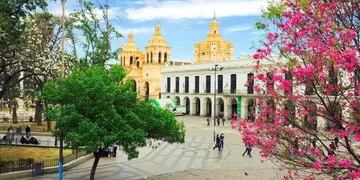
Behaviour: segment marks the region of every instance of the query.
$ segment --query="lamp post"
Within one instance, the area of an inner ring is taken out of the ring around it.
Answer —
[[[61,0],[62,18],[62,23],[61,25],[62,29],[61,46],[61,73],[62,77],[65,77],[65,68],[64,51],[65,25],[65,4],[66,0]],[[61,128],[60,121],[58,121],[57,124],[59,132],[59,154],[58,173],[58,179],[61,180],[63,179],[63,137]]]
[[[222,67],[221,67],[217,64],[215,64],[214,67],[211,68],[212,71],[214,71],[214,114],[213,119],[214,123],[213,136],[214,143],[216,140],[216,135],[215,137],[216,131],[215,127],[216,123],[216,93],[217,95],[216,88],[217,84],[216,82],[217,76],[216,78],[217,71],[220,71],[224,68]]]

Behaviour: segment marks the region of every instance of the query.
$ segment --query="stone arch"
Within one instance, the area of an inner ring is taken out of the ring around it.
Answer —
[[[136,80],[132,80],[132,90],[135,92],[137,92],[137,85]]]
[[[184,97],[182,104],[184,104],[186,109],[186,114],[190,114],[190,99],[188,97]]]
[[[177,95],[174,99],[176,106],[179,106],[180,104],[180,99]]]
[[[206,109],[205,114],[207,117],[211,117],[212,113],[212,102],[210,98],[208,97],[204,99],[205,103],[205,107]]]
[[[201,104],[200,98],[196,97],[194,98],[195,112],[194,110],[195,114],[193,115],[200,116]]]
[[[237,116],[237,109],[238,107],[237,106],[238,102],[237,104],[237,99],[236,98],[232,98],[230,101],[231,109],[231,115],[232,119],[235,113]]]
[[[145,82],[145,89],[144,87],[145,91],[145,100],[148,100],[150,95],[150,89],[149,85],[150,87],[149,82]]]
[[[252,123],[255,119],[256,105],[256,100],[251,98],[251,99],[248,100],[247,107],[247,119],[248,121],[252,121]]]
[[[221,97],[217,98],[217,105],[216,116],[219,117],[224,117],[224,113],[225,105],[223,98],[219,98]]]

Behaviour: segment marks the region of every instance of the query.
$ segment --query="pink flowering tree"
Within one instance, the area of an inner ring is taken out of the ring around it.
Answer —
[[[360,1],[324,0],[284,0],[277,4],[271,4],[263,14],[271,26],[263,24],[256,24],[262,28],[269,27],[266,40],[253,56],[256,72],[254,77],[255,81],[256,111],[254,118],[236,119],[232,120],[232,126],[240,131],[244,142],[260,149],[260,153],[262,157],[271,159],[283,168],[288,170],[288,177],[300,176],[307,179],[329,176],[344,179],[355,179],[360,178],[360,70],[359,62],[360,48]]]

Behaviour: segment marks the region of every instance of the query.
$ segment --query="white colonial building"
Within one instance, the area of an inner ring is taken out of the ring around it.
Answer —
[[[244,58],[234,61],[228,61],[212,63],[194,64],[179,66],[170,66],[162,69],[162,77],[161,98],[171,98],[179,105],[185,105],[187,114],[198,116],[214,116],[214,103],[216,103],[216,116],[223,117],[230,119],[234,113],[243,118],[251,118],[255,112],[255,97],[259,95],[254,95],[254,62],[249,58]],[[214,99],[215,73],[213,69],[217,64],[222,70],[217,71],[216,78],[216,102]]]
[[[254,95],[254,63],[250,57],[242,58],[233,61],[233,46],[231,42],[224,40],[221,36],[219,24],[214,17],[209,26],[209,30],[206,39],[199,43],[195,43],[194,48],[194,64],[178,66],[167,66],[162,69],[161,98],[171,98],[179,105],[184,105],[186,108],[186,113],[192,115],[213,117],[214,115],[230,119],[234,113],[243,118],[252,118],[256,110],[255,101],[257,95]],[[217,65],[223,70],[218,71],[216,77],[214,70],[210,70]],[[216,78],[216,100],[214,99],[215,83]],[[214,103],[216,103],[216,111],[214,111]]]

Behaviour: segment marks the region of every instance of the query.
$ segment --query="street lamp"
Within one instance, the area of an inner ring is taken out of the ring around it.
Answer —
[[[65,77],[65,65],[64,54],[65,29],[65,6],[66,0],[61,0],[62,18],[62,23],[61,25],[62,29],[61,46],[61,73],[62,77]],[[62,130],[60,126],[60,121],[58,121],[59,125],[58,123],[57,125],[59,129],[59,150],[59,154],[58,175],[58,179],[61,180],[63,179],[63,137]]]
[[[217,95],[216,88],[216,84],[217,86],[216,79],[217,79],[216,75],[217,71],[220,71],[224,68],[222,67],[221,67],[217,64],[215,64],[214,67],[213,67],[209,70],[214,71],[215,76],[214,77],[214,114],[213,118],[214,122],[213,137],[214,143],[216,140],[216,135],[215,137],[216,131],[215,127],[216,123],[216,93]]]

